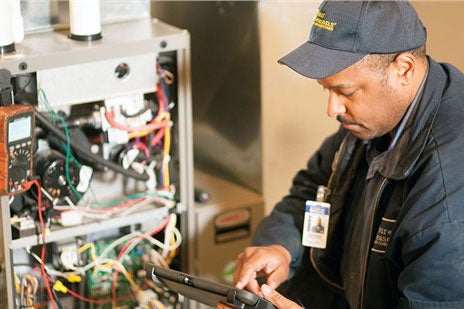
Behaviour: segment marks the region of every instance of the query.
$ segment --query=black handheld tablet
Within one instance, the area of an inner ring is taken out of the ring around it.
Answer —
[[[199,302],[208,305],[215,307],[218,303],[225,303],[241,309],[250,309],[254,308],[263,309],[271,309],[276,307],[272,303],[248,291],[239,289],[232,286],[227,285],[207,280],[185,273],[163,267],[146,264],[145,268],[147,279],[163,284],[168,289],[183,295],[185,297]]]

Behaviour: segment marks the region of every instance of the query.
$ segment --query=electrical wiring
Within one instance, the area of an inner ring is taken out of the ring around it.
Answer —
[[[144,238],[147,236],[152,236],[158,233],[166,227],[169,222],[171,218],[171,216],[167,216],[164,222],[153,230],[147,233],[143,234],[139,236],[135,239],[133,239],[127,242],[121,249],[118,256],[118,261],[122,261],[123,260],[125,255],[139,242]],[[117,306],[116,297],[117,286],[118,280],[118,276],[119,274],[116,270],[113,275],[113,306]]]
[[[42,238],[41,259],[41,264],[40,262],[42,275],[45,285],[52,307],[52,309],[56,309],[56,304],[51,290],[48,276],[45,269],[46,244],[46,232],[45,225],[42,213],[42,207],[41,203],[42,199],[41,193],[42,193],[40,184],[38,180],[34,179],[25,183],[23,185],[26,190],[30,189],[32,185],[35,185],[37,189],[37,202],[38,214],[40,225]]]
[[[169,237],[170,238],[171,238],[171,234],[175,240],[172,244],[170,243],[161,243],[157,240],[154,238],[150,236],[145,234],[141,234],[137,240],[131,243],[128,247],[124,249],[124,252],[118,260],[123,261],[125,256],[127,256],[129,252],[131,252],[133,248],[137,246],[140,242],[141,241],[145,239],[149,241],[152,244],[168,252],[175,250],[180,246],[182,238],[180,233],[177,228],[173,228]],[[165,259],[166,258],[162,255],[163,259]]]
[[[164,137],[163,149],[162,170],[162,174],[163,186],[165,187],[169,186],[170,182],[169,171],[170,154],[171,138],[171,131],[170,127],[166,127],[163,131],[163,135],[155,136],[151,142],[151,145],[155,145]],[[157,91],[156,91],[160,107],[158,117],[163,117],[165,120],[170,122],[170,114],[166,112],[168,108],[167,95],[166,86],[163,78],[160,78],[160,81],[157,85]],[[160,65],[158,65],[158,74],[162,77],[163,71]]]
[[[168,187],[170,183],[169,170],[170,154],[169,156],[170,150],[170,146],[171,142],[170,137],[171,139],[170,129],[166,127],[164,136],[165,140],[164,143],[162,164],[163,176],[163,181],[164,187]]]
[[[64,206],[54,206],[53,209],[59,211],[76,211],[80,212],[84,216],[89,218],[98,219],[106,219],[117,216],[125,216],[135,212],[140,209],[146,206],[150,205],[154,207],[159,207],[159,206],[172,208],[173,204],[168,202],[164,199],[157,197],[142,197],[137,199],[131,200],[110,208],[93,208],[77,206],[72,207]]]
[[[151,146],[155,146],[156,145],[160,142],[164,135],[165,134],[165,130],[159,130],[153,137],[150,142]]]
[[[14,273],[14,281],[15,289],[17,294],[20,294],[20,280],[17,273],[15,271]]]
[[[120,166],[120,165],[94,154],[84,147],[77,143],[71,143],[71,148],[83,156],[87,157],[88,159],[93,161],[97,164],[104,166],[114,171],[137,180],[145,181],[149,179],[147,175],[137,173],[131,170],[127,170]],[[36,114],[35,112],[36,119],[45,129],[51,132],[55,135],[61,140],[66,141],[66,136],[45,117],[36,109]]]
[[[169,250],[169,251],[177,249],[179,247],[182,240],[180,232],[176,229],[173,229],[173,233],[176,240],[175,242],[165,247],[165,244],[154,238],[150,236],[140,232],[134,232],[126,235],[116,240],[106,247],[97,258],[98,259],[104,258],[110,252],[115,248],[129,240],[137,237],[142,236],[140,240],[145,239],[149,241],[153,245],[158,247],[162,249]],[[124,250],[124,254],[128,255],[127,254],[138,242],[133,242]],[[121,256],[124,258],[124,255]]]
[[[162,75],[164,78],[164,82],[165,80],[166,84],[173,84],[175,78],[173,73],[167,70],[163,69],[162,70]]]
[[[158,121],[153,121],[145,125],[135,126],[137,127],[131,127],[131,126],[119,123],[115,120],[115,116],[113,111],[106,111],[104,114],[106,119],[111,126],[115,128],[123,130],[129,132],[135,132],[148,131],[150,132],[159,129],[167,127],[172,125],[172,123],[168,121],[164,121],[156,122]]]
[[[67,206],[54,205],[53,209],[60,212],[69,211],[77,211],[87,218],[99,219],[103,220],[111,217],[128,215],[150,204],[155,207],[162,207],[173,208],[174,204],[173,200],[174,192],[170,192],[165,190],[159,190],[152,192],[148,191],[129,195],[125,198],[104,202],[90,202],[81,206],[75,206],[72,202],[68,202]]]
[[[67,279],[71,275],[77,275],[85,273],[88,270],[94,268],[98,264],[102,264],[102,261],[110,261],[105,257],[117,247],[126,242],[139,236],[140,240],[147,239],[153,245],[163,249],[171,251],[176,249],[180,246],[182,238],[180,233],[177,229],[173,228],[173,234],[176,239],[175,243],[169,245],[165,248],[165,244],[147,234],[154,235],[166,227],[169,219],[167,216],[164,222],[163,222],[152,231],[146,233],[142,233],[137,231],[123,236],[109,244],[106,248],[87,265],[79,267],[74,267],[74,271],[68,272],[61,272],[49,269],[47,269],[47,272]],[[120,254],[122,258],[138,243],[136,242],[131,242],[131,244],[122,249],[123,254]],[[79,253],[92,248],[93,244],[88,243],[82,246],[78,249]],[[41,264],[42,260],[35,254],[29,250],[26,251]],[[93,252],[91,256],[96,255]]]
[[[54,206],[54,210],[61,211],[79,211],[85,216],[89,218],[100,219],[107,219],[114,216],[119,215],[123,215],[125,209],[132,209],[129,213],[134,211],[147,205],[152,203],[153,201],[152,199],[142,198],[137,199],[129,201],[119,205],[109,208],[98,208],[96,209],[87,207],[75,206],[71,207],[65,206]]]
[[[99,256],[95,256],[95,251],[92,252],[92,262],[83,267],[75,267],[76,271],[65,273],[50,270],[51,273],[68,279],[71,274],[84,274],[88,269],[97,268],[100,270],[104,270],[105,268],[114,269],[114,274],[121,272],[129,282],[137,298],[140,293],[140,289],[138,289],[137,285],[133,280],[131,275],[127,271],[121,262],[126,254],[132,250],[142,239],[148,239],[153,244],[155,244],[166,250],[174,250],[180,246],[181,238],[181,234],[177,229],[173,228],[173,235],[176,235],[177,241],[166,248],[164,244],[148,235],[148,234],[153,235],[166,228],[169,222],[175,221],[174,214],[171,214],[171,216],[166,218],[164,222],[153,230],[147,233],[143,234],[139,232],[135,232],[122,237],[110,244]],[[105,258],[108,253],[121,244],[135,237],[141,237],[136,241],[130,242],[131,245],[123,247],[119,256],[118,261]],[[150,252],[151,259],[164,266],[167,266],[167,264],[159,253],[152,249]],[[89,249],[94,250],[94,244],[86,244],[79,249],[79,252]],[[43,265],[42,261],[38,256],[31,252],[28,252]]]
[[[178,253],[179,246],[176,249],[170,250],[166,258],[165,259],[167,263],[167,264],[171,264],[172,261]],[[178,240],[177,240],[176,236],[174,236],[176,232],[174,231],[172,232],[174,232],[171,237],[171,242],[170,240],[171,246],[172,246],[176,244]],[[180,234],[180,231],[179,232]]]
[[[34,304],[34,300],[36,296],[39,286],[39,284],[37,278],[30,274],[26,274],[21,278],[20,289],[20,303],[22,307],[32,307]]]
[[[70,289],[66,289],[66,292],[63,293],[68,293],[75,298],[88,303],[99,305],[106,305],[111,303],[113,301],[108,299],[102,300],[100,300],[90,299],[79,294],[75,292]],[[126,300],[133,297],[131,293],[130,295],[128,295],[118,298],[118,301],[121,301]]]
[[[163,223],[157,227],[153,230],[149,232],[143,234],[139,236],[134,240],[132,240],[128,242],[122,247],[118,256],[118,260],[122,260],[120,259],[126,254],[128,246],[129,248],[133,242],[138,242],[148,236],[152,236],[155,235],[164,229],[165,229],[171,218],[171,216],[167,216],[165,220],[166,221],[161,222]]]
[[[166,226],[165,231],[164,244],[164,248],[162,251],[162,257],[166,259],[166,258],[171,250],[166,249],[170,247],[171,237],[171,235],[172,237],[174,232],[173,232],[177,222],[177,217],[175,214],[171,214],[171,216],[170,220]]]
[[[65,156],[65,171],[66,181],[73,192],[80,200],[83,196],[78,192],[70,178],[69,164],[71,155],[71,145],[69,131],[66,123],[62,117],[53,110],[49,103],[45,93],[42,88],[39,88],[38,99],[39,97],[39,103],[42,103],[47,109],[52,118],[53,123],[55,123],[55,117],[59,119],[64,129],[66,139],[65,142],[66,143],[65,150],[66,155]]]

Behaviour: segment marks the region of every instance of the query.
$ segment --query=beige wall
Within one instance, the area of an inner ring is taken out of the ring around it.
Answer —
[[[464,16],[464,1],[460,1],[412,1],[413,5],[416,9],[423,23],[427,27],[428,41],[427,45],[428,53],[436,60],[442,62],[448,62],[453,64],[464,72],[464,36],[462,33],[464,27],[462,23]]]
[[[295,173],[305,165],[308,158],[317,148],[325,137],[336,130],[338,126],[336,121],[326,116],[326,95],[315,81],[302,77],[288,68],[277,63],[279,58],[307,40],[310,26],[318,7],[319,1],[261,1],[259,10],[260,26],[262,81],[263,174],[263,193],[266,204],[266,212],[270,211],[274,205],[288,190]],[[464,11],[464,2],[460,1],[421,1],[413,3],[428,30],[428,51],[436,60],[455,63],[460,69],[464,71],[464,36],[460,35],[464,27],[460,24]]]
[[[326,97],[322,89],[315,81],[302,77],[285,66],[276,63],[279,58],[307,40],[314,15],[317,13],[318,2],[286,2],[262,1],[259,8],[261,49],[262,115],[263,169],[263,193],[266,211],[270,211],[276,202],[287,193],[293,177],[298,170],[305,166],[307,160],[328,134],[335,131],[338,126],[335,121],[326,116]]]

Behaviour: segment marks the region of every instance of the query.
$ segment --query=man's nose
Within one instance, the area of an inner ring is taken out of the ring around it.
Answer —
[[[330,91],[328,99],[327,113],[329,117],[335,117],[338,115],[343,115],[346,111],[345,106],[343,102],[343,99],[339,97],[336,93]]]

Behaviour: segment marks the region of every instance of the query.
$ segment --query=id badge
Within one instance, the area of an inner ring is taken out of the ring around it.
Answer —
[[[305,246],[324,249],[326,246],[328,233],[328,229],[330,213],[330,205],[329,203],[313,201],[306,201],[303,231],[302,240],[302,244]]]

